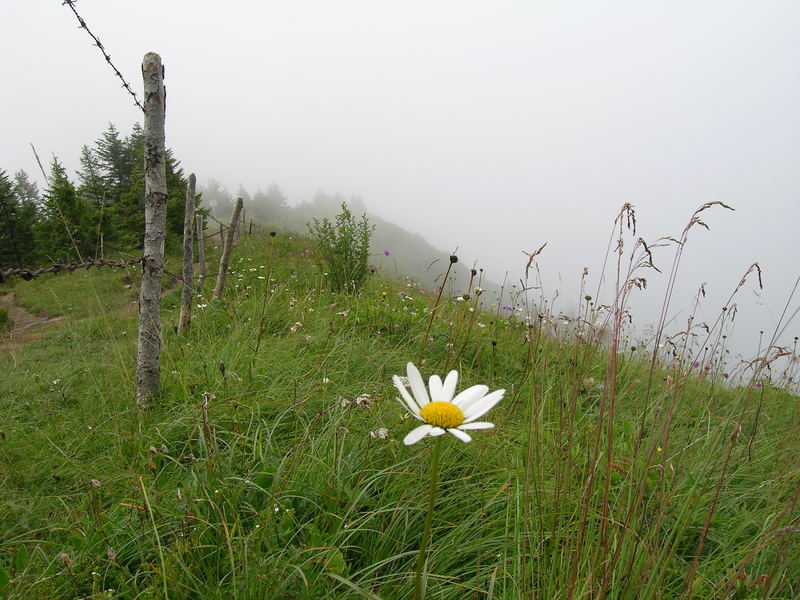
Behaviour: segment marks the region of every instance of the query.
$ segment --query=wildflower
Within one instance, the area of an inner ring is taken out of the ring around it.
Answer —
[[[467,443],[472,439],[466,430],[488,429],[494,427],[493,423],[475,421],[484,415],[502,399],[505,391],[501,389],[488,394],[489,386],[475,385],[454,396],[458,375],[457,370],[450,371],[443,383],[439,376],[433,375],[429,379],[430,396],[419,371],[410,361],[406,367],[411,394],[397,375],[393,377],[393,382],[400,393],[408,411],[423,424],[411,431],[404,439],[405,445],[412,445],[428,435],[434,437],[448,433]]]
[[[372,407],[373,401],[371,398],[370,394],[362,394],[355,398],[354,403],[358,406],[364,409],[369,409]]]
[[[324,377],[322,380],[323,385],[327,385],[330,383],[330,379],[328,377]]]
[[[301,322],[297,322],[289,328],[292,333],[296,333],[299,329],[303,327],[303,325]]]
[[[375,430],[369,432],[370,438],[375,439],[388,439],[388,430],[382,427]]]
[[[391,255],[390,254],[390,251],[387,249],[384,250],[384,255],[387,256]]]
[[[727,379],[729,376],[729,374],[727,372],[723,372],[722,375],[723,378]]]
[[[700,366],[700,365],[699,361],[696,361],[696,360],[691,363],[692,368],[696,368]]]

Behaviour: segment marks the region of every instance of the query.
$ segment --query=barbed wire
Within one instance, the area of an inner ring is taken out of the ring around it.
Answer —
[[[137,96],[122,74],[112,62],[110,54],[106,50],[98,38],[88,27],[85,21],[77,11],[74,5],[77,0],[64,0],[63,5],[69,6],[79,23],[80,28],[84,29],[92,39],[103,55],[106,61],[111,67],[118,78],[122,81],[124,89],[133,97],[135,104],[144,112],[144,108]]]
[[[143,258],[136,258],[127,261],[123,261],[107,259],[96,260],[91,258],[82,263],[71,263],[65,264],[55,263],[48,267],[44,267],[37,269],[17,268],[13,268],[0,271],[0,284],[4,283],[7,277],[18,276],[27,281],[48,273],[71,272],[83,268],[87,269],[93,267],[110,267],[125,268],[141,263]]]

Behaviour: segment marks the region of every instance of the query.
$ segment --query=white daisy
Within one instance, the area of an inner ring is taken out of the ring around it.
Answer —
[[[407,369],[409,391],[400,376],[393,376],[393,381],[402,397],[401,404],[417,419],[424,422],[408,434],[404,439],[404,444],[412,445],[426,436],[436,437],[445,433],[450,433],[464,442],[469,442],[473,438],[465,431],[494,428],[493,423],[476,421],[497,404],[503,397],[505,390],[501,389],[487,394],[489,386],[477,385],[467,388],[454,397],[458,374],[456,370],[450,371],[443,382],[438,375],[431,376],[429,381],[430,397],[419,370],[409,361]]]

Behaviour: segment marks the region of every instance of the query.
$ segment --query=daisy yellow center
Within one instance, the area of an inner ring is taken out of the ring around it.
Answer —
[[[463,423],[464,416],[460,408],[451,402],[435,401],[427,404],[421,408],[420,415],[427,423],[444,429],[456,427]]]

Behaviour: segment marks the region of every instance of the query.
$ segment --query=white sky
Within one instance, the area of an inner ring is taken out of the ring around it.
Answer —
[[[736,207],[736,212],[717,210],[705,214],[712,231],[694,230],[685,254],[673,307],[681,323],[699,283],[708,281],[708,295],[699,318],[712,320],[748,265],[757,260],[764,270],[765,291],[757,297],[751,284],[741,290],[736,338],[743,354],[754,353],[759,328],[771,332],[800,270],[797,228],[800,215],[800,5],[795,1],[496,1],[492,2],[276,1],[79,0],[77,8],[136,90],[141,88],[140,62],[146,51],[159,51],[166,66],[168,145],[202,183],[214,176],[234,191],[241,182],[251,191],[277,181],[293,203],[312,197],[317,190],[361,195],[370,209],[448,250],[458,246],[461,257],[479,260],[497,282],[508,268],[518,278],[525,259],[521,252],[549,242],[540,262],[549,289],[560,289],[564,310],[571,309],[585,264],[598,275],[614,217],[623,202],[633,202],[644,239],[678,234],[696,206],[717,199]],[[81,144],[91,144],[111,121],[126,133],[140,114],[62,0],[5,0],[0,8],[2,70],[0,168],[38,174],[28,142],[33,142],[45,161],[55,152],[74,172]],[[656,317],[666,277],[648,276],[651,288],[633,300],[640,324]],[[668,268],[672,251],[656,254],[656,263]],[[800,322],[787,328],[786,341],[800,333]]]

